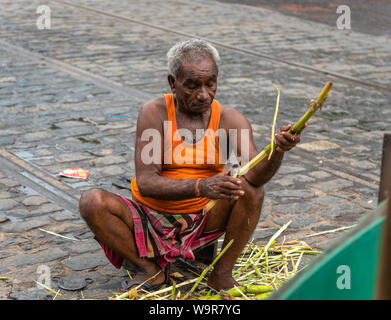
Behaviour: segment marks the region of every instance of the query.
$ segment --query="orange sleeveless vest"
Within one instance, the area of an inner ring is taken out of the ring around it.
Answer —
[[[220,158],[218,133],[220,118],[220,104],[214,99],[211,105],[211,113],[208,127],[204,135],[203,139],[194,144],[190,144],[182,140],[177,127],[174,94],[164,94],[167,110],[168,120],[166,126],[164,141],[164,162],[162,168],[161,175],[166,177],[178,179],[193,179],[210,177],[223,171],[225,166],[225,159]],[[135,199],[149,207],[158,211],[177,214],[186,213],[193,213],[199,211],[209,202],[208,198],[202,197],[180,200],[165,200],[148,197],[144,197],[140,194],[135,177],[131,182],[131,187],[132,193]]]

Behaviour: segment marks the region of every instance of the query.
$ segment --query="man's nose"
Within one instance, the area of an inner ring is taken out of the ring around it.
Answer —
[[[199,91],[197,96],[198,100],[202,101],[206,101],[210,100],[210,97],[208,91],[206,87],[202,86]]]

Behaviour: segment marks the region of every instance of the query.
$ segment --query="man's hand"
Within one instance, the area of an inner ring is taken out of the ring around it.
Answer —
[[[229,176],[229,170],[225,170],[224,172],[211,177],[202,179],[199,184],[199,189],[202,197],[206,197],[210,199],[231,199],[235,200],[239,199],[239,197],[244,195],[244,192],[241,188],[241,179]]]
[[[288,132],[292,127],[292,125],[283,126],[279,128],[277,133],[275,136],[275,144],[277,145],[276,150],[278,152],[283,152],[291,150],[292,148],[296,146],[296,144],[300,142],[301,133],[302,131],[307,125],[305,124],[303,128],[298,132],[294,133],[290,133]]]

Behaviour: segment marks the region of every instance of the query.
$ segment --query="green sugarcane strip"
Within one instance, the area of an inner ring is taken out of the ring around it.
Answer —
[[[275,289],[271,286],[265,285],[248,285],[247,287],[243,287],[243,286],[233,288],[226,291],[229,294],[234,297],[240,297],[247,293],[250,294],[259,294],[269,292]]]
[[[173,283],[172,287],[171,296],[171,300],[175,300],[176,296],[176,283],[173,279],[172,281]]]
[[[302,250],[298,249],[297,251],[303,252],[304,254],[315,255],[321,253],[320,251],[312,250]],[[284,250],[274,249],[269,249],[268,252],[277,253],[282,253],[283,251]]]
[[[9,278],[2,276],[1,277],[0,275],[0,280],[5,280]]]
[[[332,85],[331,81],[330,83],[329,81],[324,87],[322,91],[318,97],[316,101],[319,105],[320,104],[324,103],[327,98],[328,95],[331,89]]]
[[[315,107],[311,107],[307,112],[293,127],[290,131],[298,132],[299,131],[304,127],[304,125],[312,116],[317,110],[317,108]],[[316,104],[321,105],[325,102],[330,91],[332,86],[332,82],[328,82],[324,87],[320,94],[319,95],[316,101]]]
[[[217,295],[203,296],[205,297],[200,297],[196,300],[223,300],[223,299],[220,295],[216,294]]]
[[[247,288],[247,293],[252,294],[258,294],[272,291],[274,289],[273,286],[267,285],[248,285]]]
[[[263,300],[267,298],[271,293],[272,292],[268,292],[266,293],[258,294],[256,297],[257,300]]]
[[[269,154],[269,161],[274,149],[274,138],[275,124],[277,119],[278,109],[280,97],[280,92],[279,88],[276,85],[272,84],[274,85],[276,89],[278,94],[277,96],[275,109],[275,113],[273,119],[272,127],[271,142],[271,147],[272,145],[271,151]]]

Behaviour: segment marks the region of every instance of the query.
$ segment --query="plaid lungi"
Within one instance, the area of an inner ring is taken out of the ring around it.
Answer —
[[[220,237],[224,233],[219,231],[208,234],[202,234],[209,213],[204,215],[201,211],[195,213],[183,214],[173,214],[156,211],[134,200],[127,199],[120,195],[118,195],[125,203],[129,207],[134,224],[134,237],[140,257],[150,258],[154,259],[163,270],[168,262],[174,262],[179,256],[187,260],[194,260],[195,258],[193,251],[210,243]],[[120,268],[124,259],[97,239],[104,250],[107,257],[116,268]]]

